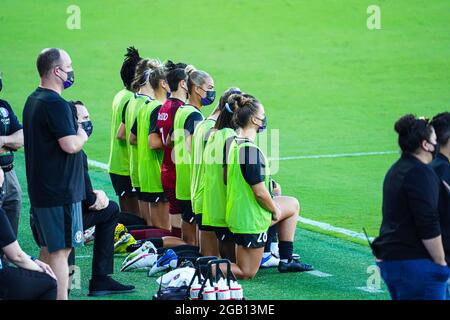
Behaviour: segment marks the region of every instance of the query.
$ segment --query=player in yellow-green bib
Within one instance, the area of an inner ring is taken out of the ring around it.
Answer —
[[[109,159],[109,172],[112,184],[116,194],[119,198],[120,207],[123,212],[133,213],[137,215],[139,210],[136,194],[133,190],[131,183],[129,167],[129,158],[127,145],[125,135],[122,127],[122,134],[119,134],[119,130],[122,120],[122,114],[133,94],[131,86],[134,77],[136,66],[141,59],[137,50],[133,47],[129,47],[125,55],[125,59],[122,65],[120,73],[125,88],[117,93],[113,100],[112,107],[110,152]]]
[[[300,207],[298,200],[292,197],[280,196],[273,196],[270,174],[270,165],[264,154],[254,142],[258,133],[263,131],[266,127],[266,119],[263,105],[253,96],[246,94],[233,94],[228,100],[228,108],[233,114],[232,120],[236,130],[236,136],[231,143],[227,156],[226,173],[227,194],[226,215],[226,224],[233,234],[237,246],[236,255],[237,263],[232,265],[232,270],[237,277],[243,279],[253,278],[259,269],[267,239],[267,231],[271,225],[278,224],[280,260],[278,267],[279,272],[299,272],[312,270],[312,266],[300,262],[293,259],[293,243]],[[280,193],[280,188],[277,183],[275,192]]]
[[[240,92],[239,89],[231,88],[224,92],[219,101],[218,105],[209,117],[204,121],[198,125],[194,132],[192,143],[192,165],[191,188],[191,196],[193,209],[200,235],[200,252],[205,256],[220,256],[218,241],[213,227],[203,224],[203,213],[205,180],[212,177],[205,177],[205,168],[210,162],[214,162],[214,154],[205,155],[206,147],[206,142],[211,133],[217,131],[213,128],[217,127],[217,121],[222,115],[226,100],[231,93]],[[223,167],[219,164],[221,173]],[[222,158],[220,158],[219,163],[222,162]],[[217,185],[217,180],[214,184]]]
[[[166,80],[164,67],[159,60],[143,60],[143,63],[138,65],[136,72],[136,80],[135,84],[139,87],[139,92],[146,95],[150,98],[150,102],[143,105],[139,111],[131,129],[130,136],[130,143],[137,146],[138,164],[138,177],[140,186],[139,199],[144,205],[143,214],[148,224],[161,229],[171,230],[168,201],[164,193],[161,181],[161,166],[163,157],[162,142],[157,130],[156,125],[158,118],[158,113],[162,105],[165,101],[169,90]]]
[[[138,92],[139,86],[136,82],[136,74],[134,80],[133,78],[132,88],[135,93],[124,109],[122,115],[122,124],[118,131],[123,131],[126,140],[129,157],[129,165],[131,184],[137,195],[139,195],[140,189],[138,170],[139,163],[137,146],[130,140],[131,129],[140,109],[146,104],[151,103],[151,98],[144,94]],[[140,200],[138,201],[139,207],[139,216],[148,223],[150,222],[145,219],[146,215],[145,204]],[[139,63],[137,67],[138,68],[140,64],[145,63],[143,58]]]
[[[204,106],[213,103],[215,98],[214,83],[213,79],[208,73],[198,70],[191,66],[187,66],[185,71],[188,77],[187,82],[188,104],[182,106],[177,110],[174,120],[174,146],[173,153],[176,170],[176,198],[179,202],[181,207],[182,221],[182,231],[184,240],[190,244],[198,244],[195,216],[193,212],[191,198],[191,178],[193,169],[191,156],[193,143],[193,134],[198,124],[202,122],[204,118],[200,110]]]
[[[227,99],[233,94],[241,93],[240,89],[236,88],[229,88],[221,97],[218,105],[219,115],[214,127],[206,134],[207,141],[204,148],[203,161],[202,198],[203,201],[201,218],[199,222],[199,229],[204,231],[204,229],[213,231],[214,239],[211,239],[209,243],[205,244],[213,252],[219,252],[220,256],[229,260],[235,263],[235,246],[233,238],[226,225],[225,219],[226,207],[226,186],[223,179],[223,170],[225,145],[228,138],[234,137],[235,133],[231,120],[233,114],[226,110]]]

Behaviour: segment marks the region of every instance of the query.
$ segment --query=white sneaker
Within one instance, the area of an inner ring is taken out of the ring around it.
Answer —
[[[129,271],[137,269],[145,269],[147,270],[153,267],[153,266],[156,262],[159,256],[155,253],[142,252],[142,253],[138,255],[131,259],[126,259],[123,263],[120,270],[122,272]]]
[[[277,258],[272,254],[262,258],[260,266],[262,268],[267,268],[278,267],[280,260]]]
[[[144,268],[149,269],[154,265],[157,260],[157,250],[154,246],[152,242],[146,240],[141,247],[137,249],[133,252],[129,254],[123,262],[122,266],[120,271],[127,271],[139,268]]]
[[[168,249],[153,265],[151,269],[149,271],[148,276],[152,276],[162,271],[167,270],[171,267],[176,268],[178,260],[178,256],[176,254],[172,249]]]

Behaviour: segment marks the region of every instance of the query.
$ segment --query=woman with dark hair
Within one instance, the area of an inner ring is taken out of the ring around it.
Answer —
[[[220,256],[229,260],[235,263],[235,245],[233,236],[227,227],[225,219],[226,209],[226,185],[224,184],[223,173],[224,158],[227,139],[235,136],[234,127],[232,123],[232,112],[228,104],[228,98],[234,94],[241,94],[240,88],[229,88],[221,97],[217,108],[218,116],[213,127],[205,134],[206,144],[204,148],[203,161],[203,165],[204,171],[203,175],[202,216],[201,221],[202,228],[208,228],[214,231],[215,241],[206,245],[214,248],[215,252],[219,252]]]
[[[435,299],[445,299],[447,281],[450,274],[445,258],[441,234],[438,207],[440,180],[428,165],[433,159],[433,154],[437,151],[436,136],[434,129],[427,119],[418,118],[410,114],[402,117],[395,123],[395,130],[398,134],[398,142],[402,152],[400,159],[391,167],[385,178],[383,188],[383,216],[379,235],[371,245],[381,271],[381,275],[388,287],[392,300]]]
[[[214,81],[209,74],[200,70],[196,70],[192,65],[188,65],[185,70],[187,77],[188,103],[180,107],[177,111],[174,120],[174,154],[176,170],[176,197],[181,206],[182,214],[182,229],[184,240],[191,245],[196,245],[198,241],[193,204],[199,209],[199,202],[191,201],[191,189],[195,193],[198,183],[197,179],[199,167],[192,162],[192,157],[195,157],[193,149],[197,153],[201,153],[203,148],[203,143],[195,144],[193,137],[194,132],[199,125],[200,132],[197,129],[197,136],[202,140],[201,136],[205,129],[212,124],[210,120],[203,122],[204,118],[201,112],[202,107],[213,103],[215,99]]]
[[[128,47],[120,73],[124,86],[114,97],[112,105],[111,132],[111,137],[109,163],[109,173],[115,192],[119,199],[121,211],[131,213],[138,215],[139,209],[136,194],[133,190],[131,183],[129,165],[129,158],[126,140],[124,132],[124,127],[121,126],[123,110],[133,96],[132,87],[132,82],[134,78],[136,66],[141,59],[138,50],[133,47]],[[119,128],[123,129],[119,133]]]
[[[255,143],[256,136],[266,128],[266,119],[263,105],[253,96],[242,94],[232,94],[228,100],[228,108],[233,114],[232,121],[236,131],[236,136],[230,146],[225,167],[227,190],[226,215],[225,219],[227,226],[233,234],[237,246],[236,255],[236,264],[232,264],[232,270],[237,277],[243,279],[253,278],[259,269],[267,239],[267,232],[270,226],[278,224],[280,260],[278,267],[279,272],[299,272],[312,270],[313,266],[293,260],[293,243],[300,207],[298,200],[292,197],[282,196],[272,196],[271,189],[269,164],[264,154]]]
[[[450,161],[449,163],[450,155],[450,112],[444,112],[437,115],[433,118],[431,123],[435,130],[439,147],[439,152],[431,164],[431,166],[441,180],[439,200],[439,216],[441,228],[442,238],[447,264],[450,263]]]
[[[221,97],[218,105],[210,116],[198,125],[195,130],[192,139],[192,163],[191,192],[192,206],[193,210],[200,234],[199,239],[201,253],[205,256],[219,256],[219,247],[217,238],[214,229],[211,225],[205,225],[203,222],[204,191],[206,178],[205,173],[205,169],[204,154],[207,140],[217,123],[216,122],[224,110],[226,102],[229,96],[234,93],[240,93],[240,90],[236,88],[229,88]],[[216,183],[222,181],[219,178]],[[220,176],[215,176],[220,178]]]
[[[161,138],[164,153],[161,168],[161,182],[163,187],[164,193],[168,200],[172,231],[176,234],[180,234],[181,224],[181,206],[179,202],[176,198],[176,169],[172,158],[173,142],[173,127],[175,115],[178,109],[185,104],[188,95],[187,82],[187,76],[185,70],[187,65],[183,63],[175,63],[169,60],[164,64],[166,80],[170,90],[170,96],[161,107],[158,113],[158,117],[156,125],[156,130]],[[159,149],[159,145],[150,145],[154,149]]]

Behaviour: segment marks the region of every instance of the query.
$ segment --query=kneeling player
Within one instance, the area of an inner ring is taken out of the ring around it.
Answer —
[[[312,266],[293,260],[293,243],[300,206],[298,200],[291,197],[281,196],[272,198],[271,193],[269,165],[262,151],[255,145],[254,141],[258,133],[266,128],[266,120],[262,104],[251,95],[243,94],[231,95],[228,101],[228,107],[233,113],[233,122],[236,129],[236,136],[230,146],[226,168],[227,197],[226,222],[230,230],[234,233],[235,241],[238,247],[236,253],[236,264],[233,264],[232,269],[236,276],[243,279],[253,278],[259,269],[267,237],[267,231],[271,225],[278,224],[280,261],[277,269],[281,272],[299,272],[312,270]]]

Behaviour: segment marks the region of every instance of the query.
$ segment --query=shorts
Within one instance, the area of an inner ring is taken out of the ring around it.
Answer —
[[[262,232],[264,233],[256,234],[234,234],[234,239],[236,244],[240,246],[242,246],[246,248],[260,248],[265,247],[265,245],[267,241],[267,232]]]
[[[146,202],[153,203],[164,202],[162,203],[168,202],[167,198],[164,193],[164,192],[151,193],[147,192],[139,192],[138,195],[138,200]]]
[[[176,200],[179,201],[181,209],[182,219],[185,222],[191,224],[195,223],[195,215],[192,209],[192,204],[191,200]]]
[[[32,207],[30,211],[35,230],[35,237],[36,235],[38,244],[42,247],[47,247],[48,251],[51,253],[68,248],[83,247],[83,226],[81,202],[71,204],[62,206],[45,208],[40,208]]]
[[[176,193],[175,188],[170,188],[163,186],[164,192],[165,195],[168,200],[169,204],[169,213],[172,214],[180,214],[181,212],[181,208],[180,201],[176,199]]]
[[[207,226],[202,224],[202,214],[195,214],[195,219],[196,223],[198,226],[199,230],[204,231],[215,231],[215,228],[211,226]]]
[[[231,242],[229,241],[235,242],[235,235],[226,227],[214,227],[214,230],[216,234],[216,236],[219,241],[226,242]]]
[[[132,187],[131,180],[130,176],[117,175],[117,174],[110,173],[110,176],[112,184],[117,196],[121,197],[123,196],[130,197],[134,197],[138,195],[137,191]]]

